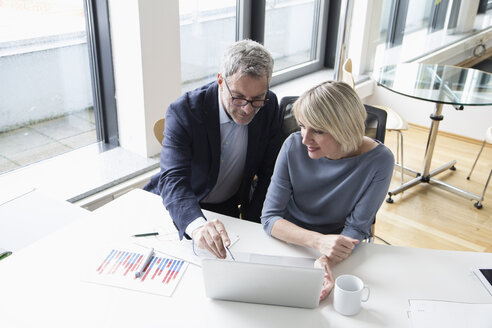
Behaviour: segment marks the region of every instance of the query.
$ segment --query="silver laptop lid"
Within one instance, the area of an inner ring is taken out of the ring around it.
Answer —
[[[206,296],[215,299],[275,305],[310,308],[314,308],[318,306],[323,282],[324,270],[312,267],[315,259],[243,253],[234,254],[236,261],[213,259],[202,259],[202,267]]]

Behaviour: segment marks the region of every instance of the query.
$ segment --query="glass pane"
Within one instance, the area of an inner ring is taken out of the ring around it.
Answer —
[[[436,51],[465,39],[476,33],[489,28],[492,24],[492,12],[477,14],[478,1],[463,1],[459,2],[447,1],[423,0],[401,1],[385,0],[381,2],[374,2],[377,6],[373,7],[372,24],[364,29],[369,31],[365,36],[365,40],[360,39],[358,48],[366,47],[367,52],[352,54],[349,48],[349,56],[355,58],[354,68],[362,68],[356,73],[368,74],[382,66],[413,61]],[[352,29],[361,30],[359,25],[363,22],[353,17],[352,22]],[[355,35],[350,35],[351,40],[361,36]],[[373,35],[379,35],[374,40]]]
[[[275,65],[274,70],[277,71],[311,61],[316,60],[316,55],[319,8],[319,0],[266,0],[265,35],[264,43],[266,48],[270,51],[275,61]]]
[[[94,119],[92,92],[83,0],[5,0],[0,2],[0,102],[0,173],[14,169],[93,143],[97,141]]]
[[[189,0],[179,0],[180,22],[181,64],[181,71],[182,87],[183,91],[191,90],[215,79],[218,72],[222,55],[226,47],[235,41],[236,37],[236,0],[217,0],[211,1]]]
[[[433,1],[425,0],[415,0],[409,1],[408,8],[407,17],[405,27],[405,33],[409,33],[417,31],[421,29],[427,29],[431,12]]]

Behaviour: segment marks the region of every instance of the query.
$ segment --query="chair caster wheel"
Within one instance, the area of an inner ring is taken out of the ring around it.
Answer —
[[[482,209],[483,205],[479,202],[475,202],[477,203],[474,203],[474,206],[478,209]]]
[[[391,204],[394,203],[393,199],[390,197],[389,196],[386,200],[386,202]]]
[[[450,170],[455,171],[456,171],[456,167],[453,165],[454,166],[450,167]]]

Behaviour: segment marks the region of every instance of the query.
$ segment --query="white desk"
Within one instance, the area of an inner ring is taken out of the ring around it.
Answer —
[[[70,225],[60,230],[0,262],[0,327],[228,327],[409,327],[410,323],[406,314],[409,298],[446,300],[479,303],[492,303],[492,298],[469,271],[469,267],[491,265],[492,254],[413,249],[371,244],[363,244],[351,257],[334,268],[335,277],[346,272],[360,276],[371,288],[371,297],[359,314],[353,317],[344,317],[333,310],[332,295],[315,310],[209,300],[205,297],[200,268],[190,264],[172,297],[165,297],[82,282],[80,272],[84,267],[84,258],[121,239],[127,239],[137,226],[161,220],[166,213],[158,196],[139,190],[134,190]],[[314,255],[312,251],[288,245],[265,235],[260,225],[235,219],[220,216],[228,229],[237,232],[241,238],[233,247],[233,251],[262,252],[268,254]]]
[[[42,191],[34,189],[25,189],[13,190],[14,188],[8,187],[0,192],[0,248],[15,252],[29,245],[60,228],[73,222],[89,213],[87,210],[63,200],[57,199]]]

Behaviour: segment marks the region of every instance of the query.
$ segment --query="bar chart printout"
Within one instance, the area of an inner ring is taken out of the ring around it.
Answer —
[[[166,296],[171,296],[185,271],[189,263],[179,259],[167,256],[160,256],[156,253],[152,257],[149,263],[139,278],[135,278],[135,273],[138,271],[144,260],[146,250],[139,250],[135,251],[120,249],[111,249],[106,252],[105,256],[100,259],[97,264],[91,267],[85,280],[94,283],[112,286]]]

